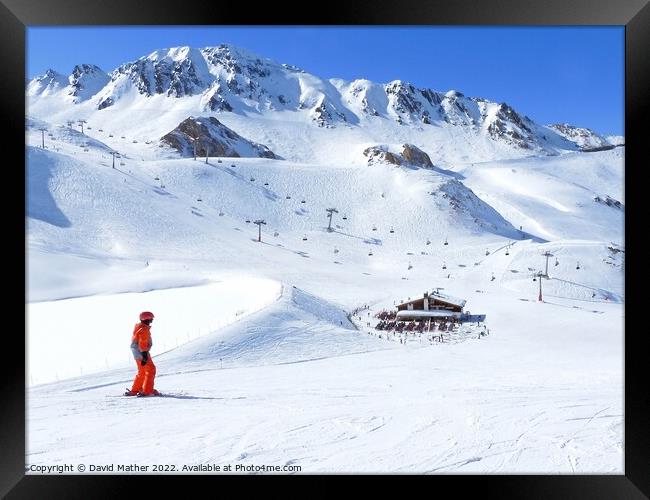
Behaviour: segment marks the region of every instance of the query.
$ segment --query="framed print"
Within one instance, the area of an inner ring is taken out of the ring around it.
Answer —
[[[221,10],[198,1],[179,6],[157,2],[56,2],[3,0],[1,21],[6,74],[0,83],[5,113],[16,137],[6,142],[24,165],[25,359],[5,379],[2,493],[11,498],[88,494],[100,484],[117,493],[124,476],[287,475],[427,475],[443,481],[465,481],[505,498],[642,498],[650,492],[643,336],[628,326],[639,311],[635,262],[639,188],[641,119],[648,107],[646,52],[650,11],[645,2],[464,2],[448,5],[409,1],[397,10],[385,3],[343,7],[314,17],[278,8],[273,17],[240,5]]]

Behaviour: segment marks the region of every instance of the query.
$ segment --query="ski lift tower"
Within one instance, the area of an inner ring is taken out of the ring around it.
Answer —
[[[335,208],[327,208],[326,210],[328,213],[329,222],[327,230],[330,232],[332,231],[331,226],[332,219],[333,213],[338,213],[338,210]]]
[[[266,225],[267,223],[263,220],[259,219],[254,221],[254,224],[258,225],[258,242],[261,242],[261,225]]]
[[[45,149],[44,140],[44,132],[48,130],[46,129],[48,128],[42,127],[37,130],[40,130],[42,133],[42,149]]]
[[[554,255],[547,250],[546,252],[542,254],[542,255],[546,257],[545,271],[544,276],[547,279],[549,279],[548,270],[548,261],[549,257],[553,257]]]

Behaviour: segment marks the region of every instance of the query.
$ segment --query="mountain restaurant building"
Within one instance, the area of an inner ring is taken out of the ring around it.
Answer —
[[[437,320],[453,320],[458,321],[463,314],[463,308],[466,304],[466,300],[453,297],[437,292],[425,292],[422,298],[412,300],[397,305],[397,311],[396,320],[401,321],[408,321],[412,320],[416,321]]]

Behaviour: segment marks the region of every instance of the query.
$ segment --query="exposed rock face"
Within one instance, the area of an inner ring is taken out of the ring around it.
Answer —
[[[259,157],[275,159],[280,159],[268,147],[248,140],[239,135],[221,123],[215,117],[199,118],[189,117],[178,125],[175,129],[161,138],[161,142],[179,151],[182,156],[189,157],[194,156],[194,144],[196,140],[196,156],[209,156],[232,157]]]
[[[100,91],[110,80],[109,76],[97,66],[89,64],[82,64],[74,67],[73,71],[69,78],[69,90],[68,95],[73,96],[75,102],[80,102],[91,97]]]
[[[323,98],[317,106],[310,113],[312,119],[319,127],[332,128],[336,122],[346,122],[347,120],[344,114],[337,111],[335,107],[324,98]]]
[[[412,165],[419,166],[423,168],[432,168],[433,165],[428,154],[423,151],[415,146],[411,144],[405,144],[403,147],[402,156],[406,161]]]
[[[165,94],[170,97],[178,97],[189,96],[201,93],[210,82],[203,77],[207,74],[206,64],[199,50],[186,47],[180,47],[166,51],[157,51],[132,63],[125,64],[117,68],[113,73],[111,79],[117,81],[126,77],[137,88],[138,92],[150,97],[156,94]]]
[[[494,118],[488,127],[487,130],[491,138],[495,140],[502,141],[523,149],[531,149],[535,146],[539,145],[539,140],[535,135],[531,128],[532,124],[528,119],[522,117],[518,114],[506,103],[501,103],[498,107]]]
[[[370,147],[363,151],[364,156],[368,157],[368,165],[380,162],[388,163],[400,166],[407,166],[425,168],[433,168],[433,165],[428,155],[422,150],[411,144],[403,144],[401,153],[393,152],[389,150],[388,146],[379,145]]]
[[[599,196],[596,196],[593,198],[596,203],[599,203],[619,210],[624,211],[625,206],[619,201],[607,195],[603,197]]]
[[[563,124],[557,124],[549,125],[548,127],[575,144],[583,151],[594,151],[610,149],[614,147],[608,140],[596,133],[590,129],[586,128],[576,127],[565,123]]]
[[[114,100],[110,97],[106,97],[106,98],[100,101],[98,105],[98,110],[104,109],[113,105],[114,104]]]

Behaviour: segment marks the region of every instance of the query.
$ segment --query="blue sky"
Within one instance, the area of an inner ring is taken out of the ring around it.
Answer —
[[[125,62],[132,61],[157,49],[185,45],[200,47],[229,43],[280,62],[295,65],[322,78],[367,79],[380,83],[398,79],[439,91],[458,90],[467,95],[508,103],[519,112],[542,124],[565,122],[590,128],[602,134],[624,134],[624,27],[434,27],[379,26],[375,27],[241,27],[236,26],[128,27],[28,27],[27,32],[27,78],[31,79],[50,68],[67,75],[77,63],[93,63],[108,72]]]

